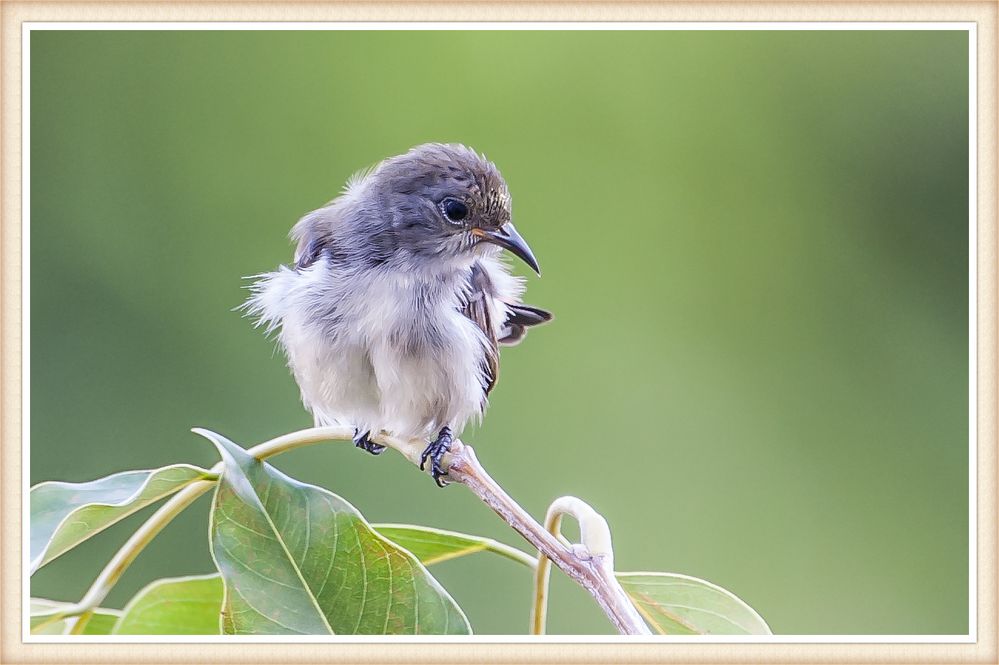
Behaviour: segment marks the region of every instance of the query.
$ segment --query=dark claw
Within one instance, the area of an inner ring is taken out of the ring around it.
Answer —
[[[355,430],[355,435],[353,439],[355,446],[363,449],[373,455],[380,455],[386,448],[386,446],[371,442],[369,438],[370,434],[370,431],[362,433],[358,430]]]
[[[453,440],[453,436],[449,427],[443,427],[440,432],[437,439],[429,444],[421,454],[420,469],[424,470],[428,458],[431,462],[431,474],[434,480],[439,487],[444,487],[448,483],[442,479],[448,474],[441,466],[441,462],[444,455],[450,451],[450,447]]]

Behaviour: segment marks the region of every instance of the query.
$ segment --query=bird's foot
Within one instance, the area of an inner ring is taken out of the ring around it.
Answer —
[[[361,434],[360,430],[355,429],[355,433],[353,440],[356,447],[361,448],[373,455],[380,455],[386,448],[386,446],[374,443],[369,439],[370,431],[367,431]]]
[[[421,456],[420,469],[424,470],[428,458],[431,462],[431,474],[438,486],[443,487],[448,483],[442,479],[448,474],[441,466],[441,461],[444,455],[450,451],[454,438],[452,433],[449,427],[444,427],[440,431],[436,440],[432,442],[426,447]]]

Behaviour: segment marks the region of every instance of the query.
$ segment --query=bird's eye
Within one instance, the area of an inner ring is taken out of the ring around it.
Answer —
[[[441,209],[446,218],[452,222],[458,222],[466,218],[468,211],[466,204],[454,198],[446,198],[441,203]]]

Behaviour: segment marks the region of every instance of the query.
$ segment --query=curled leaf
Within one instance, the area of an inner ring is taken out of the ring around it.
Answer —
[[[177,491],[191,482],[214,477],[209,471],[190,465],[178,464],[152,470],[126,471],[85,483],[43,482],[30,489],[30,570],[32,574],[42,566],[96,534],[131,514]]]

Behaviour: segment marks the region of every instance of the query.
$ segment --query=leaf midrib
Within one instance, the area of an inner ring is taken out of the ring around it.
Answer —
[[[254,498],[259,505],[259,509],[274,534],[276,540],[281,547],[300,582],[303,589],[324,625],[331,634],[335,634],[327,618],[318,603],[318,599],[314,596],[311,588],[304,578],[300,569],[260,497],[253,484],[243,471],[242,467],[237,462],[236,466],[247,481]],[[268,476],[268,494],[274,481]],[[304,497],[307,504],[309,500],[307,493]]]

